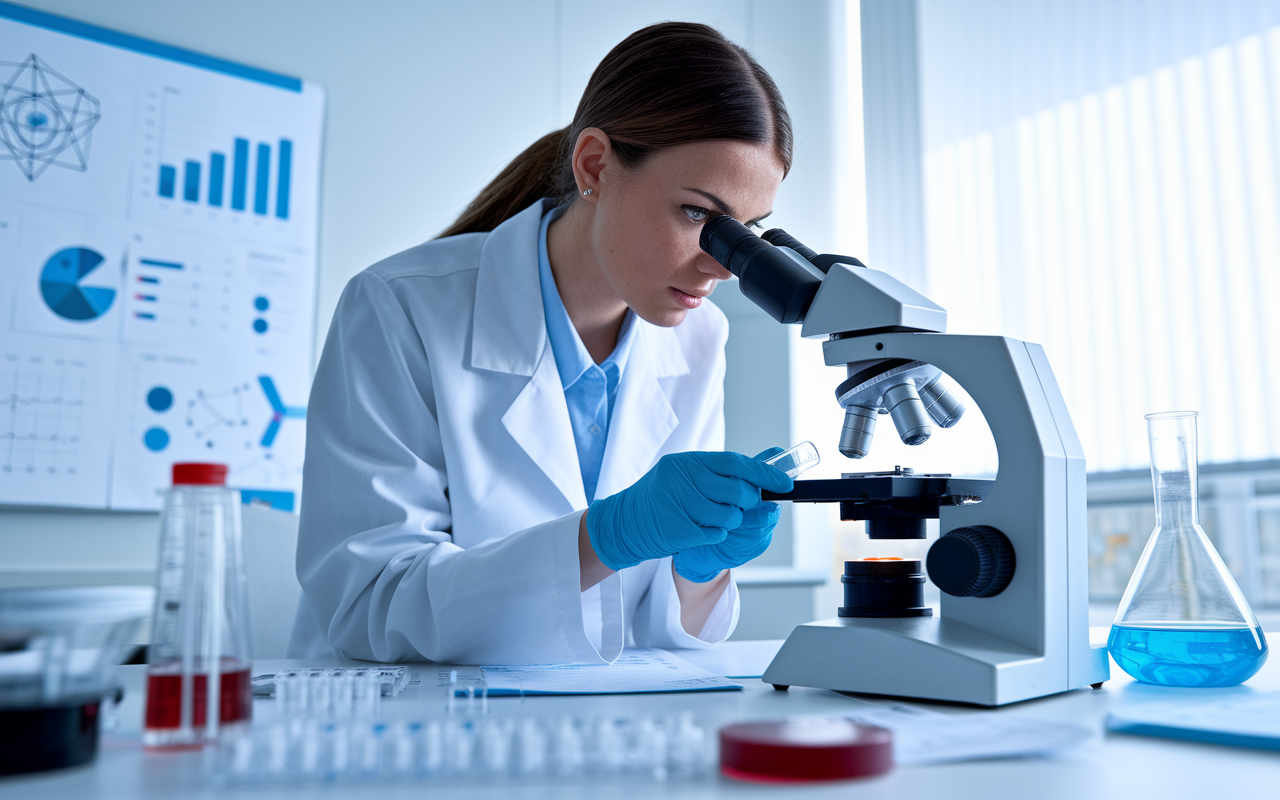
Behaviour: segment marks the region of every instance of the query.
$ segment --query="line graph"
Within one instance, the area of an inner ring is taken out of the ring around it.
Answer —
[[[75,476],[77,470],[82,429],[82,415],[87,377],[87,364],[73,359],[22,356],[7,353],[0,356],[0,474],[15,473]]]

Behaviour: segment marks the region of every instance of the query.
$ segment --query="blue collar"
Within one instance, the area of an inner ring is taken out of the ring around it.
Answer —
[[[560,207],[547,212],[542,219],[538,242],[538,256],[542,301],[547,331],[563,388],[567,389],[577,382],[586,372],[596,365],[573,325],[556,286],[549,259],[547,244],[547,233],[550,223],[564,213],[565,207]],[[608,373],[613,368],[619,377],[625,368],[631,348],[634,313],[628,308],[622,324],[615,349],[600,367]]]

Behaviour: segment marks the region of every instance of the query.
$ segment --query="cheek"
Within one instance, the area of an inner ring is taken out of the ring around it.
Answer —
[[[672,276],[680,272],[693,255],[689,246],[697,247],[697,235],[690,236],[689,232],[670,225],[652,224],[632,226],[625,236],[614,240],[617,244],[610,257],[612,277],[617,284],[639,292],[663,290],[671,283]]]

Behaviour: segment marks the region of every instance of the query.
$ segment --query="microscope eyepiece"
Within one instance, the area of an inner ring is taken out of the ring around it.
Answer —
[[[821,274],[811,267],[753,233],[749,228],[726,214],[712,219],[705,224],[700,236],[700,247],[739,279],[742,293],[777,321],[786,324],[802,322],[822,281]]]
[[[778,228],[773,228],[761,234],[761,238],[773,245],[783,247],[787,247],[795,251],[812,263],[818,256],[816,252],[782,229]]]

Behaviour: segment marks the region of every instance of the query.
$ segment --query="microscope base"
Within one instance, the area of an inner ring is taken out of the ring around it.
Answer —
[[[886,695],[994,706],[1081,688],[1110,678],[1106,648],[1091,648],[1088,674],[1078,681],[1069,681],[1066,654],[1056,669],[1044,657],[1004,639],[942,617],[880,619],[839,617],[796,626],[763,676],[763,681],[778,686],[805,686],[840,691]]]

